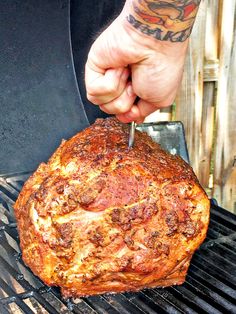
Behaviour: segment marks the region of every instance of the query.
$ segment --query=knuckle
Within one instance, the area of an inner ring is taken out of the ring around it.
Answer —
[[[142,90],[138,92],[138,96],[139,98],[144,100],[147,101],[150,97],[150,93],[146,92],[148,91]]]
[[[93,102],[94,98],[89,92],[87,92],[87,96],[86,94],[88,100],[91,102]]]
[[[98,93],[96,88],[93,87],[95,86],[89,85],[86,86],[87,94],[88,95],[91,97],[95,97],[97,94]]]
[[[87,92],[87,96],[86,94],[88,100],[92,103],[96,105],[100,105],[98,104],[100,103],[98,99],[92,95],[88,93]]]
[[[128,110],[126,106],[120,106],[119,109],[119,113],[126,113]]]
[[[122,100],[118,100],[114,102],[114,108],[116,111],[116,113],[123,113],[127,112],[127,107]]]
[[[101,105],[100,107],[99,105],[100,110],[101,110],[106,113],[108,114],[112,114],[111,113],[106,107]]]
[[[119,92],[117,86],[116,82],[112,81],[108,82],[108,83],[106,87],[106,90],[108,94],[112,95],[117,96]]]

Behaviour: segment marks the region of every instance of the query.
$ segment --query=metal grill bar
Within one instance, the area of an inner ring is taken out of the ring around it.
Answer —
[[[235,232],[236,224],[236,220],[235,215],[222,209],[223,208],[218,207],[213,204],[211,206],[211,221],[215,221],[222,225],[223,226],[229,228]]]
[[[176,313],[181,313],[183,312],[179,310],[181,309],[176,308],[176,306],[168,300],[164,298],[157,293],[153,289],[149,289],[142,292],[145,296],[146,296],[152,301],[159,305],[164,311],[164,313],[168,312],[178,314]]]
[[[190,308],[187,304],[183,302],[178,298],[175,295],[174,291],[171,290],[174,290],[170,288],[164,289],[165,288],[161,289],[156,289],[154,290],[156,294],[162,296],[164,300],[166,300],[172,304],[182,313],[190,313]],[[191,309],[191,314],[193,314],[198,313],[193,309]]]
[[[233,283],[235,279],[223,270],[207,260],[197,253],[194,256],[194,258],[193,265],[197,265],[200,268],[207,272],[214,277],[227,285],[233,289],[236,289],[236,287],[234,283]]]
[[[0,223],[0,268],[4,268],[5,274],[0,280],[0,288],[3,292],[0,298],[1,313],[14,313],[5,307],[15,304],[20,308],[22,312],[28,314],[37,312],[34,300],[50,314],[59,314],[80,313],[87,314],[106,313],[113,314],[122,313],[126,314],[133,313],[137,314],[168,313],[174,314],[185,313],[236,313],[236,221],[235,216],[212,204],[210,225],[206,241],[193,257],[185,285],[160,289],[149,289],[136,293],[126,293],[114,295],[97,296],[78,299],[74,301],[61,299],[59,288],[47,288],[39,278],[35,277],[23,263],[19,249],[19,241],[12,206],[25,180],[30,174],[22,174],[12,175],[6,179],[0,176],[0,212],[2,216]],[[14,282],[24,291],[17,292]],[[30,303],[24,303],[30,299]]]
[[[225,298],[222,297],[212,290],[210,290],[200,282],[189,274],[188,279],[187,287],[189,287],[189,291],[190,290],[201,296],[208,304],[210,304],[216,308],[217,308],[222,311],[226,310],[225,309],[229,310],[232,309],[233,305],[229,302],[229,300],[226,301]]]
[[[23,302],[22,301],[20,297],[15,295],[15,293],[0,277],[0,286],[4,291],[5,292],[10,296],[8,299],[10,302],[7,303],[11,303],[13,302],[17,304],[25,313],[30,314],[34,314],[34,312]],[[6,299],[2,301],[0,302],[4,304],[6,300]]]
[[[18,281],[23,288],[29,291],[32,291],[32,296],[49,312],[53,314],[55,313],[56,314],[58,313],[32,286],[25,280],[23,275],[15,271],[13,267],[11,267],[0,255],[0,261],[1,265],[3,265],[6,270],[7,271]],[[18,304],[19,293],[16,297],[16,294],[15,295],[14,291],[8,290],[11,292],[10,293],[14,299],[16,298],[16,301],[14,300],[15,303],[21,307],[22,306],[22,302],[21,302]],[[0,286],[3,287],[7,287],[5,286],[6,285],[2,286],[0,281]],[[10,299],[9,301],[12,302],[14,301]],[[26,312],[27,314],[29,313],[27,312]]]
[[[23,299],[21,300],[29,298],[33,296],[33,292],[31,291],[25,291],[27,292],[20,293],[18,294],[18,298]],[[7,304],[12,302],[12,297],[4,297],[6,298],[2,298],[1,301],[2,304]]]
[[[216,309],[212,304],[207,302],[207,300],[204,300],[201,291],[196,291],[192,285],[188,282],[185,282],[187,283],[183,286],[178,287],[178,291],[182,296],[184,299],[188,299],[188,301],[194,303],[194,307],[198,308],[198,313],[222,313]]]
[[[118,314],[120,313],[118,309],[117,309],[103,298],[104,297],[97,296],[93,296],[89,298],[86,298],[86,304],[87,302],[90,306],[92,308],[96,311],[103,313],[101,312],[103,312],[111,314]]]
[[[2,306],[1,309],[2,314],[10,314],[10,312],[4,307],[6,306]]]
[[[213,230],[216,232],[217,232],[221,235],[220,236],[224,235],[228,235],[233,232],[232,231],[230,228],[229,228],[225,226],[220,225],[220,223],[216,221],[212,220],[211,219],[210,226],[211,227],[210,231]]]
[[[127,298],[131,300],[142,310],[145,312],[143,313],[168,313],[163,309],[168,307],[168,304],[164,305],[164,303],[161,299],[157,301],[152,299],[143,292],[138,293],[134,293],[130,292],[131,293],[126,293]]]
[[[194,278],[195,278],[200,282],[202,282],[204,286],[209,288],[210,291],[213,290],[217,292],[220,295],[227,299],[231,302],[235,302],[236,298],[236,291],[217,279],[215,278],[207,272],[197,267],[194,262],[191,266],[188,273]]]
[[[118,294],[120,295],[112,295],[104,296],[105,301],[106,300],[116,308],[119,312],[123,314],[123,313],[126,314],[134,312],[136,314],[140,314],[145,313],[127,299],[123,294]]]
[[[211,250],[215,253],[220,256],[224,256],[225,259],[230,261],[233,265],[234,268],[236,264],[236,254],[233,250],[226,247],[220,244],[218,244],[216,245],[208,248]]]

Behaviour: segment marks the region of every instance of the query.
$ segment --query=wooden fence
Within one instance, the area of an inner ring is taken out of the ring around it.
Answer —
[[[191,164],[201,183],[211,197],[216,198],[219,204],[229,210],[236,213],[236,0],[202,0],[191,37],[182,83],[177,96],[175,114],[173,114],[173,108],[162,110],[155,119],[172,119],[179,120],[184,123]]]

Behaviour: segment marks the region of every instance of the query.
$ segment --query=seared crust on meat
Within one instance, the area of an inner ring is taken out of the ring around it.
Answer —
[[[137,131],[135,135],[135,146],[131,149],[127,149],[128,133],[128,126],[120,123],[115,118],[99,119],[91,126],[60,145],[47,164],[42,163],[25,184],[15,205],[15,212],[17,220],[23,259],[33,272],[47,284],[61,287],[64,297],[76,297],[110,292],[133,291],[148,287],[166,286],[183,283],[185,278],[192,255],[205,238],[209,220],[209,201],[190,166],[179,157],[168,154],[146,134]]]

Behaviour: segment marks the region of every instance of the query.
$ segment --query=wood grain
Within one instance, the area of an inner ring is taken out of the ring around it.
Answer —
[[[191,37],[190,41],[188,54],[186,60],[182,83],[176,98],[176,119],[182,121],[185,127],[185,129],[188,146],[191,164],[198,177],[200,172],[201,138],[202,105],[203,95],[203,75],[204,57],[205,39],[206,17],[206,12],[208,1],[204,0],[201,3]]]
[[[214,197],[218,200],[221,205],[226,207],[232,211],[235,209],[236,199],[236,180],[235,161],[234,163],[236,152],[236,90],[235,86],[236,68],[236,49],[235,45],[236,41],[236,29],[235,16],[236,0],[232,0],[230,1],[223,1],[222,6],[221,34],[219,47],[220,47],[219,77],[217,98],[216,117],[216,142],[214,176]]]
[[[199,179],[204,187],[207,188],[209,187],[209,181],[211,173],[211,165],[213,145],[214,120],[215,104],[215,97],[217,90],[217,85],[219,70],[218,50],[219,22],[218,18],[219,16],[219,0],[212,0],[207,3],[206,17],[205,42],[204,64],[203,81],[203,91],[202,114],[201,137],[201,141],[200,143],[201,147],[200,162]]]

